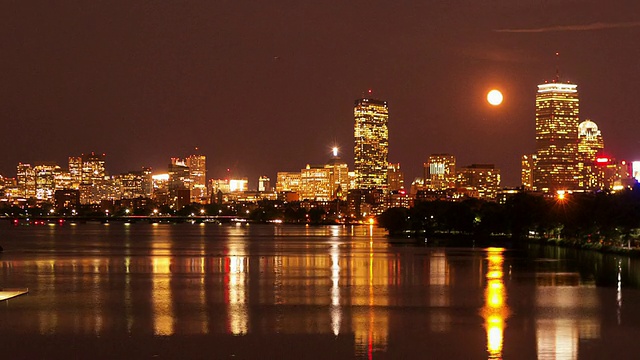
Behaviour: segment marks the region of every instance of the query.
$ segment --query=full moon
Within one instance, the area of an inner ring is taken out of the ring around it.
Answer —
[[[490,91],[487,95],[487,99],[488,103],[494,106],[496,106],[500,105],[503,101],[503,97],[502,93],[498,90],[495,90],[495,89]]]

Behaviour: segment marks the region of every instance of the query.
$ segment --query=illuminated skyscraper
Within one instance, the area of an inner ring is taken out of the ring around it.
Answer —
[[[191,155],[186,160],[186,164],[189,169],[189,187],[191,195],[191,202],[201,202],[205,200],[207,196],[206,166],[206,155]]]
[[[534,171],[534,188],[539,191],[552,192],[559,190],[570,190],[577,189],[580,175],[578,167],[578,135],[579,113],[579,101],[577,89],[577,85],[568,83],[561,83],[555,82],[538,85],[536,99],[536,147],[537,165]]]
[[[82,168],[80,190],[80,201],[84,204],[90,203],[94,204],[98,203],[103,199],[107,198],[108,191],[107,186],[105,166],[105,154],[96,154],[94,151],[89,154],[83,154],[81,158],[82,160]]]
[[[24,198],[31,198],[36,196],[36,174],[34,169],[32,168],[31,164],[19,163],[17,167],[17,174],[16,178],[19,195]]]
[[[578,153],[579,157],[578,166],[580,173],[579,184],[579,188],[585,190],[593,190],[603,188],[601,167],[596,165],[597,156],[601,153],[604,148],[603,138],[600,131],[595,123],[588,119],[578,125]]]
[[[451,188],[455,188],[456,176],[456,161],[454,155],[446,154],[431,154],[424,166],[424,185],[427,190],[445,190]]]
[[[356,184],[358,189],[387,189],[388,149],[388,107],[386,102],[368,98],[363,98],[355,101],[354,114],[355,121],[354,132],[355,145],[354,146],[354,160],[356,179]]]

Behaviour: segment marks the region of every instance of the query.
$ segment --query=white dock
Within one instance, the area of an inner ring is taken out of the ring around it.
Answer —
[[[24,289],[0,289],[0,301],[8,300],[9,299],[22,295],[26,294],[30,291],[26,288]]]

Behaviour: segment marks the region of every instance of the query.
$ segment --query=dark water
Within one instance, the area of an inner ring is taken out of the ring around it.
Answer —
[[[377,359],[536,359],[575,359],[636,358],[640,352],[640,260],[595,253],[530,246],[522,249],[433,248],[411,243],[389,245],[383,231],[370,227],[314,227],[250,225],[132,224],[113,223],[54,226],[16,226],[0,224],[0,244],[6,249],[0,257],[0,288],[29,288],[29,294],[0,303],[0,353],[3,358],[93,358],[314,359],[372,358]]]

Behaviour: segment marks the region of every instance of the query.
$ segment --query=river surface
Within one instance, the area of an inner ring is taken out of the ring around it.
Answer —
[[[640,355],[640,259],[581,251],[524,245],[516,249],[490,248],[440,248],[412,242],[390,244],[383,230],[374,227],[186,224],[99,224],[18,226],[0,222],[0,288],[29,288],[29,294],[0,302],[0,352],[2,358],[157,359],[423,359],[634,359]]]

